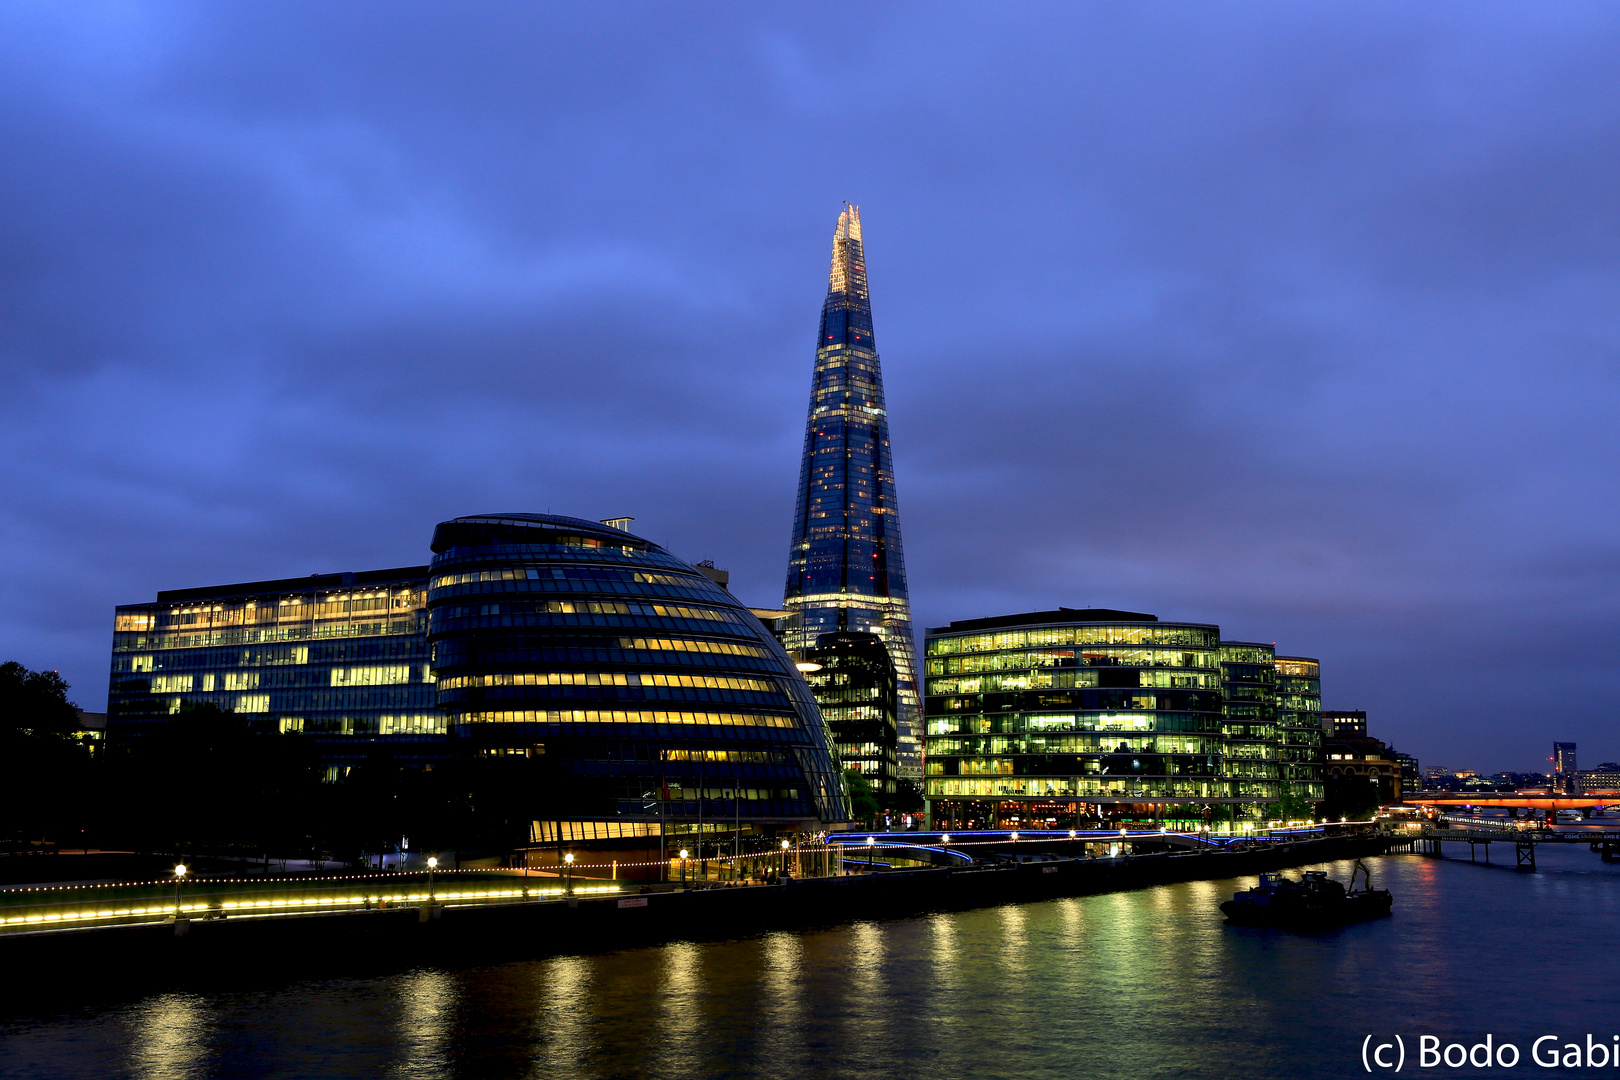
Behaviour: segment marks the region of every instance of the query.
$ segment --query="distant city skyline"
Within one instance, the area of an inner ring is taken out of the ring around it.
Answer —
[[[523,510],[637,519],[638,530],[686,560],[714,558],[750,603],[777,604],[802,444],[807,343],[823,298],[827,226],[847,199],[881,243],[879,319],[914,626],[1066,605],[1144,610],[1321,659],[1324,706],[1368,710],[1373,733],[1420,759],[1531,771],[1557,739],[1609,761],[1620,672],[1620,477],[1615,129],[1620,122],[1620,10],[1608,6],[1284,5],[1162,10],[1119,6],[913,7],[546,8],[298,9],[159,2],[108,9],[16,4],[0,11],[0,197],[0,381],[1,658],[62,671],[85,709],[103,708],[112,610],[166,589],[424,562],[423,528],[462,515]],[[1528,653],[1561,688],[1556,698],[1509,672]]]

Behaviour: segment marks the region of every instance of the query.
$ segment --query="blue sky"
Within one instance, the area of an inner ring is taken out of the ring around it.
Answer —
[[[1554,739],[1578,741],[1584,763],[1620,758],[1620,556],[1615,421],[1620,373],[1620,8],[1575,4],[478,5],[15,4],[0,9],[0,477],[0,658],[63,671],[87,709],[103,707],[112,608],[168,588],[425,562],[433,523],[458,514],[515,510],[637,518],[636,529],[689,559],[714,558],[749,602],[779,601],[826,258],[841,201],[861,204],[915,614],[920,625],[1062,604],[1143,609],[1322,658],[1326,707],[1368,709],[1373,731],[1431,764],[1539,769]]]

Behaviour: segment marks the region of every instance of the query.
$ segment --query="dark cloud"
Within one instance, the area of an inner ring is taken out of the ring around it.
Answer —
[[[1369,707],[1376,730],[1427,760],[1485,768],[1536,766],[1551,739],[1576,739],[1591,759],[1616,758],[1616,400],[1620,395],[1620,16],[1604,5],[838,6],[153,5],[90,9],[13,5],[0,21],[0,533],[0,656],[63,670],[87,707],[101,705],[112,607],[170,587],[419,561],[437,519],[506,508],[635,517],[653,539],[732,567],[738,591],[760,604],[778,599],[830,227],[843,198],[862,203],[917,617],[924,623],[1061,603],[1111,605],[1221,623],[1231,635],[1322,658],[1328,707]]]

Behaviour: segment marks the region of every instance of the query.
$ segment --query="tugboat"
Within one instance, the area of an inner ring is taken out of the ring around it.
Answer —
[[[1237,925],[1295,927],[1323,927],[1388,916],[1392,907],[1392,895],[1386,890],[1372,888],[1370,870],[1358,859],[1353,870],[1350,889],[1330,879],[1324,871],[1306,871],[1300,881],[1289,880],[1279,873],[1262,873],[1259,886],[1238,893],[1220,906],[1228,921]],[[1357,873],[1365,875],[1365,887],[1359,890],[1355,888]]]

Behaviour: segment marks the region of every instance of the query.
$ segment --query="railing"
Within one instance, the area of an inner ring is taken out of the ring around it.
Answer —
[[[970,849],[1046,846],[1067,840],[1112,846],[1154,841],[1196,850],[1261,847],[1321,834],[1319,827],[1277,832],[1269,837],[1212,835],[1198,831],[1138,830],[1070,830],[836,834],[817,842],[755,852],[630,863],[614,861],[504,870],[450,870],[276,878],[192,877],[100,884],[0,888],[0,935],[188,920],[266,918],[378,910],[434,904],[450,906],[558,903],[574,898],[603,898],[631,893],[779,882],[784,877],[815,877],[862,869],[868,861],[874,871],[898,866],[967,865],[980,861]],[[647,881],[618,875],[651,871],[660,880]]]
[[[674,858],[650,861],[555,864],[506,870],[469,869],[274,878],[185,876],[177,886],[174,878],[104,884],[0,888],[0,934],[163,922],[175,919],[259,918],[388,909],[433,903],[448,906],[543,903],[630,893],[776,881],[782,876],[816,876],[835,873],[832,846],[818,843],[730,855]],[[653,880],[623,877],[638,872]]]
[[[189,919],[284,916],[414,906],[431,902],[450,905],[516,903],[566,899],[570,889],[563,879],[547,879],[545,884],[510,876],[489,880],[485,871],[444,871],[431,874],[337,876],[312,879],[198,879],[182,881],[177,888],[173,880],[93,885],[0,889],[0,933],[166,921],[179,917]],[[583,896],[623,892],[626,884],[586,878],[572,885],[572,894]]]

